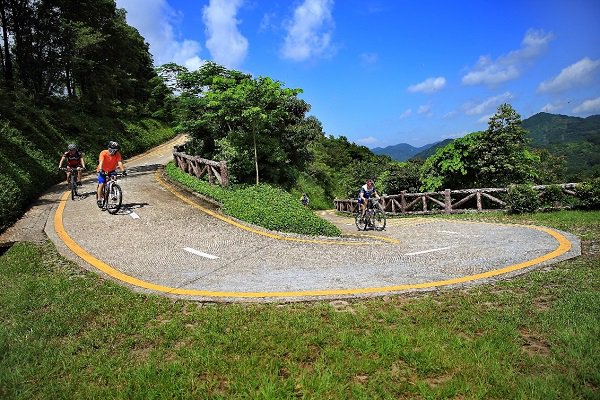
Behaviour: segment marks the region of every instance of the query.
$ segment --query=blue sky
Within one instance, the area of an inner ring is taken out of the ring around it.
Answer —
[[[444,1],[356,0],[117,0],[117,6],[127,10],[128,23],[137,28],[149,44],[156,65],[174,61],[193,70],[207,59],[256,76],[268,76],[284,83],[285,87],[303,89],[302,98],[312,105],[311,113],[321,121],[326,134],[347,137],[350,141],[370,147],[381,147],[401,143],[419,146],[485,129],[489,118],[501,103],[509,102],[524,119],[541,111],[583,117],[600,113],[600,0]]]

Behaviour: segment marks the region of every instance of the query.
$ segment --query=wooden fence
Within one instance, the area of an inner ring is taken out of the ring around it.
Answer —
[[[499,198],[500,194],[509,192],[507,188],[481,188],[483,189],[446,190],[437,192],[417,193],[408,193],[404,191],[399,194],[381,196],[379,202],[385,212],[392,215],[409,214],[453,213],[474,212],[481,212],[505,209],[506,203]],[[358,212],[358,203],[356,199],[334,199],[335,209],[340,212],[354,213]],[[559,184],[564,194],[571,196],[576,196],[574,190],[576,183]],[[542,196],[548,186],[544,185],[533,186]]]
[[[227,166],[225,161],[216,162],[216,161],[204,159],[198,156],[191,156],[183,152],[179,151],[180,147],[176,146],[173,155],[175,161],[178,167],[188,174],[193,175],[199,178],[207,174],[209,183],[214,184],[216,180],[220,185],[224,187],[229,185],[228,171]]]

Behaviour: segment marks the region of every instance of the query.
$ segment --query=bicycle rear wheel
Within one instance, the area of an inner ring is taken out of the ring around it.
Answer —
[[[356,214],[355,219],[355,223],[358,230],[366,230],[367,226],[366,216],[364,217],[363,217],[361,212],[360,211]]]
[[[384,230],[386,225],[386,217],[385,213],[381,210],[380,209],[376,209],[372,218],[372,222],[375,230],[380,231]]]
[[[122,191],[119,185],[115,183],[109,184],[109,186],[106,191],[105,200],[105,206],[107,211],[111,214],[116,214],[119,210],[121,206],[122,202]]]

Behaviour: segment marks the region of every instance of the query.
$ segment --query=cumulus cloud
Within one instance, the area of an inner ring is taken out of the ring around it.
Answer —
[[[542,82],[538,87],[538,92],[561,92],[576,86],[580,86],[592,81],[593,75],[600,67],[600,60],[592,60],[586,57],[565,68],[555,77],[547,81]]]
[[[414,93],[418,92],[429,93],[433,93],[438,91],[445,87],[446,83],[446,79],[443,77],[437,77],[435,78],[429,78],[422,82],[414,85],[409,86],[407,90]]]
[[[218,63],[230,68],[235,68],[239,67],[247,55],[248,47],[248,41],[239,31],[237,26],[239,22],[236,17],[238,10],[243,5],[243,0],[210,0],[209,4],[203,8],[203,19],[206,29],[207,37],[206,46],[210,52],[213,59]]]
[[[591,113],[589,114],[595,113],[599,113],[600,111],[600,97],[596,97],[598,98],[586,100],[581,104],[573,109],[573,112],[580,114]]]
[[[166,0],[117,0],[117,7],[127,10],[127,22],[138,30],[148,43],[150,52],[153,56],[156,65],[172,62],[182,65],[192,70],[196,69],[204,62],[200,56],[202,48],[199,42],[193,40],[177,38],[174,27],[182,16],[170,7]]]
[[[304,61],[313,58],[327,56],[334,50],[331,41],[334,23],[332,16],[333,0],[304,0],[304,2],[295,9],[293,18],[286,28],[287,32],[281,52],[283,58],[295,61]]]
[[[480,56],[474,68],[462,77],[462,83],[466,85],[475,85],[479,84],[496,85],[519,77],[523,67],[543,53],[549,43],[553,38],[553,33],[547,33],[542,30],[529,29],[522,41],[520,49],[512,51],[507,54],[500,56],[497,60],[493,60],[488,56]]]
[[[482,102],[474,104],[475,103],[468,103],[464,106],[465,114],[470,115],[479,115],[484,113],[494,108],[496,108],[501,104],[511,99],[513,95],[508,91],[504,93],[487,99]]]

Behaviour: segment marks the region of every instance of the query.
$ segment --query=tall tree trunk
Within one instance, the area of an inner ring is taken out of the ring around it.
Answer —
[[[5,80],[8,88],[12,90],[14,81],[12,63],[8,38],[8,33],[7,22],[5,7],[5,0],[0,0],[0,20],[2,24],[2,30],[4,46],[4,58],[3,63]]]
[[[253,134],[254,154],[255,161],[256,177],[256,185],[260,184],[259,183],[259,176],[258,161],[257,154],[256,135],[256,131],[257,130],[253,129]]]

